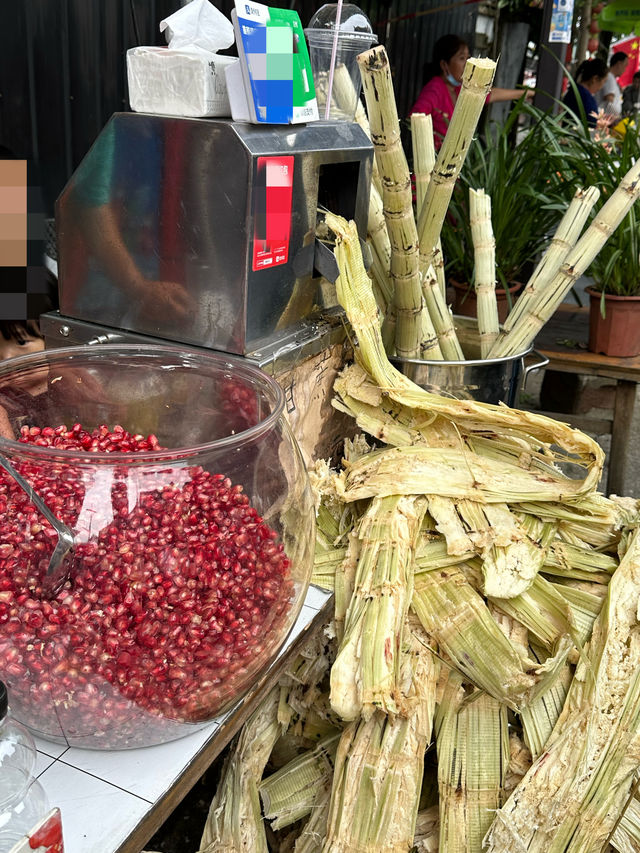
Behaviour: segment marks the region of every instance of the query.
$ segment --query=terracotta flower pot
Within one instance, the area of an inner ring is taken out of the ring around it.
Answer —
[[[601,292],[591,288],[587,288],[590,298],[590,319],[588,347],[590,351],[617,357],[628,357],[640,355],[640,296],[618,296],[605,293],[605,318],[600,312]]]
[[[453,307],[453,313],[465,316],[477,317],[477,300],[475,292],[467,283],[462,283],[450,278],[449,281],[455,292]],[[499,287],[495,289],[498,309],[498,316],[500,324],[504,322],[510,310],[510,306],[506,292],[503,288]],[[520,283],[515,283],[509,287],[509,292],[511,296],[511,304],[515,303],[516,295],[522,286]]]

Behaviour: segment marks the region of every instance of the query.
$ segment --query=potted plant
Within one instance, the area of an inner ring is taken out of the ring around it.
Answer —
[[[595,283],[587,289],[590,298],[589,350],[611,356],[626,357],[640,355],[640,224],[633,208],[602,250],[590,268]]]
[[[634,206],[608,241],[587,271],[594,283],[586,289],[590,297],[590,317],[589,350],[611,356],[624,357],[640,355],[640,218]],[[597,184],[601,192],[601,204],[605,202],[633,163],[640,157],[640,126],[628,121],[624,134],[613,137],[598,127],[590,132],[578,121],[568,131],[565,152],[565,163],[579,179]]]
[[[469,189],[483,189],[490,195],[492,204],[492,222],[496,248],[497,294],[500,320],[504,320],[513,301],[528,277],[573,194],[574,186],[558,171],[548,168],[550,154],[554,152],[558,157],[562,152],[562,135],[559,131],[558,120],[521,100],[513,107],[504,125],[490,125],[484,143],[478,142],[470,148],[451,202],[441,237],[448,278],[456,293],[453,311],[458,314],[475,315],[474,258],[469,209]],[[524,130],[519,126],[524,118],[530,123]]]

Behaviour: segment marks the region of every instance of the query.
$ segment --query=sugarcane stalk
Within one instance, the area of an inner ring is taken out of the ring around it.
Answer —
[[[550,688],[539,697],[522,708],[519,716],[522,724],[525,743],[528,747],[534,760],[541,755],[562,711],[573,675],[571,667],[567,664],[562,670],[558,678]],[[546,656],[538,652],[532,647],[531,654],[542,663]]]
[[[413,113],[410,118],[411,124],[413,162],[416,193],[416,209],[419,217],[436,160],[436,154],[433,139],[433,121],[431,115],[420,113]]]
[[[595,204],[600,196],[600,190],[593,186],[586,189],[578,188],[555,232],[546,251],[536,267],[524,290],[508,315],[503,325],[504,332],[509,332],[520,319],[540,290],[543,290],[550,278],[555,275],[569,251],[573,248]]]
[[[441,287],[432,265],[430,265],[422,277],[422,290],[428,312],[437,335],[439,345],[443,355],[444,359],[451,361],[464,361],[464,354],[458,340],[453,321],[452,314],[443,296]]]
[[[296,840],[294,848],[294,853],[321,853],[326,834],[327,820],[329,812],[330,800],[330,792],[326,792],[315,803],[308,820],[304,826],[300,835]]]
[[[347,502],[378,496],[437,494],[441,496],[487,503],[512,503],[531,499],[555,501],[583,494],[584,488],[581,481],[571,481],[558,471],[543,481],[536,471],[523,469],[513,462],[504,461],[499,469],[492,461],[470,451],[417,446],[377,450],[360,459],[340,474],[337,483],[340,496]]]
[[[439,840],[439,853],[481,853],[485,834],[492,822],[495,811],[502,804],[509,749],[507,708],[485,693],[464,705],[465,693],[462,676],[452,670],[434,718],[438,758],[439,810],[440,835]]]
[[[475,290],[477,297],[477,312],[479,339],[482,358],[486,358],[499,334],[499,323],[496,297],[495,260],[495,244],[491,216],[491,198],[482,190],[469,189],[470,223],[475,256]]]
[[[559,577],[574,578],[580,580],[595,580],[600,583],[608,583],[610,577],[618,567],[618,560],[611,555],[598,552],[587,546],[575,545],[558,539],[551,543],[547,551],[543,570],[545,574]]]
[[[345,630],[345,619],[352,599],[360,552],[361,544],[356,532],[352,531],[348,536],[345,557],[337,568],[334,578],[334,617],[336,634],[339,644],[343,641]]]
[[[352,597],[347,609],[344,633],[330,676],[332,708],[345,720],[353,720],[360,716],[368,719],[376,708],[397,714],[398,681],[400,668],[399,650],[402,646],[402,633],[413,590],[413,553],[427,503],[421,498],[402,498],[393,496],[374,500],[360,522],[357,534],[361,544]]]
[[[280,830],[305,817],[311,812],[317,801],[330,791],[333,777],[335,754],[337,750],[340,732],[323,737],[314,748],[298,756],[286,765],[261,781],[258,790],[262,801],[265,820],[271,821],[272,830]]]
[[[530,587],[518,596],[510,598],[490,597],[490,602],[526,627],[529,633],[551,653],[564,636],[571,635],[576,642],[580,639],[571,608],[561,590],[557,589],[541,575],[537,575]]]
[[[541,755],[497,815],[487,838],[487,853],[511,853],[514,849],[543,853],[600,853],[614,828],[628,800],[640,761],[640,651],[637,602],[640,596],[640,538],[636,530],[625,554],[609,585],[605,603],[594,626],[592,638],[586,649],[586,662],[580,662],[570,686],[564,707]]]
[[[419,573],[415,578],[412,608],[425,630],[464,678],[499,701],[516,710],[550,687],[564,663],[572,645],[570,640],[561,640],[557,645],[556,657],[542,666],[522,655],[500,629],[484,601],[456,566]]]
[[[388,57],[383,46],[378,46],[357,56],[362,78],[376,160],[382,178],[384,211],[391,247],[390,275],[394,286],[394,301],[396,312],[396,355],[402,358],[419,358],[422,332],[422,299],[418,255],[418,239],[412,204],[410,175],[402,145]],[[429,336],[429,358],[441,358],[434,334]]]
[[[417,575],[424,571],[428,571],[434,568],[442,568],[452,565],[457,565],[461,562],[474,556],[474,551],[472,550],[462,554],[450,554],[446,541],[443,537],[439,536],[435,538],[430,535],[422,538],[419,542],[416,550],[414,575]]]
[[[277,718],[280,688],[276,686],[247,721],[225,763],[217,790],[210,806],[198,853],[236,853],[240,850],[268,853],[267,845],[258,792],[258,784],[275,743],[283,730]]]
[[[409,647],[403,658],[403,682],[406,699],[404,715],[389,716],[378,710],[366,721],[362,719],[349,723],[342,734],[337,753],[326,838],[321,853],[406,853],[412,845],[419,802],[424,763],[424,753],[431,734],[435,701],[435,692],[439,669],[436,657],[411,630],[406,630]]]
[[[599,480],[604,459],[603,451],[595,441],[580,431],[536,413],[519,411],[469,400],[458,401],[425,391],[393,367],[386,356],[377,319],[377,307],[371,289],[371,283],[364,269],[356,225],[327,212],[326,217],[327,224],[336,236],[335,252],[340,272],[337,282],[338,297],[357,336],[359,345],[357,355],[361,372],[366,371],[371,378],[373,385],[377,384],[392,400],[414,411],[417,416],[427,414],[431,417],[435,416],[433,429],[446,422],[446,429],[482,435],[489,431],[499,439],[506,437],[527,447],[529,452],[539,451],[540,444],[555,445],[574,457],[572,461],[583,466],[585,475],[575,495],[592,493]],[[554,453],[549,447],[544,450],[548,458],[552,460]]]
[[[411,124],[413,162],[416,188],[416,204],[417,216],[419,217],[436,160],[436,155],[433,132],[433,121],[431,116],[420,113],[413,113],[410,120]],[[440,238],[438,238],[436,260],[434,269],[443,297],[446,301],[446,284]]]
[[[421,272],[426,271],[430,265],[437,267],[436,247],[455,183],[462,167],[493,80],[496,63],[487,58],[470,58],[464,68],[462,84],[445,138],[439,152],[418,221]]]
[[[613,848],[620,853],[636,853],[640,848],[640,803],[636,794],[631,800],[624,812],[622,816],[619,824],[616,828],[611,838]]]
[[[640,159],[629,170],[614,192],[602,207],[582,236],[568,253],[558,271],[547,284],[531,301],[519,320],[492,350],[492,357],[512,356],[524,351],[531,345],[541,328],[551,317],[579,277],[583,275],[609,237],[616,229],[640,195]]]
[[[389,277],[391,254],[391,247],[384,214],[382,198],[376,188],[372,185],[370,194],[367,230],[368,238],[371,247],[374,260],[373,267],[377,270],[376,279],[385,300],[385,310],[393,305],[393,289]]]
[[[452,193],[492,82],[496,64],[489,59],[469,59],[465,66],[462,85],[445,139],[438,155],[419,215],[418,228],[423,295],[444,356],[447,360],[465,360],[457,339],[451,313],[448,309],[443,291],[434,272],[443,267],[442,253],[439,247],[440,233]]]
[[[553,588],[560,593],[569,605],[572,620],[576,627],[579,642],[582,646],[590,638],[595,621],[601,610],[603,598],[606,594],[606,585],[598,585],[590,584],[588,589],[577,588],[566,584],[552,584]],[[597,588],[600,594],[594,593]]]
[[[378,301],[384,321],[392,332],[388,352],[394,353],[395,320],[393,298],[393,288],[389,278],[391,250],[382,204],[383,187],[375,156],[372,163],[367,234],[372,250],[373,258],[371,273],[379,295]],[[345,65],[341,64],[335,67],[332,93],[337,106],[346,113],[350,113],[356,103],[354,119],[361,127],[369,139],[371,139],[371,128],[363,105],[355,89],[350,73]]]
[[[457,506],[453,499],[436,494],[429,494],[428,499],[429,513],[435,522],[436,528],[442,535],[446,542],[447,553],[452,556],[456,556],[460,558],[466,554],[475,553],[475,543],[458,512]]]

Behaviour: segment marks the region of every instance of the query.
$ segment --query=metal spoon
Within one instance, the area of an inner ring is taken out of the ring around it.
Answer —
[[[33,489],[31,485],[13,466],[4,456],[0,453],[0,466],[14,479],[27,495],[29,499],[49,522],[55,530],[58,536],[57,543],[51,556],[47,570],[42,582],[44,595],[54,596],[68,578],[68,566],[63,565],[65,558],[73,546],[74,538],[72,531],[56,517],[42,498]]]

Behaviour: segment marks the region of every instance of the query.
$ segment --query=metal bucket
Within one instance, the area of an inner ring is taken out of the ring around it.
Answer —
[[[458,339],[467,361],[448,361],[390,358],[391,362],[409,378],[424,389],[444,396],[495,404],[502,402],[510,406],[516,405],[519,389],[526,387],[526,381],[530,373],[546,366],[550,361],[531,347],[513,356],[482,360],[480,356],[480,346],[476,318],[455,315],[454,319]],[[525,366],[524,360],[530,353],[536,356],[536,362]]]

